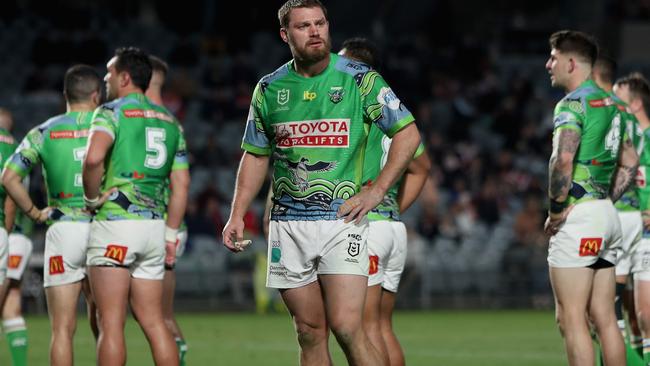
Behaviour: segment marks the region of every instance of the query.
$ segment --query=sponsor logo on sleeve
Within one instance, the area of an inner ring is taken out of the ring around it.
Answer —
[[[123,114],[125,118],[140,118],[157,119],[162,120],[168,122],[173,122],[174,120],[173,118],[165,113],[153,110],[131,109],[129,110],[123,110]]]
[[[582,238],[580,241],[579,256],[583,257],[586,256],[598,256],[602,245],[602,238]]]
[[[65,272],[62,256],[58,255],[60,256],[54,256],[50,257],[49,262],[49,274],[52,275],[61,274]]]
[[[392,110],[398,110],[401,104],[400,100],[392,90],[391,88],[386,87],[382,87],[379,92],[377,96],[377,101],[381,104],[386,106]]]
[[[303,147],[310,148],[340,148],[349,146],[350,124],[350,119],[323,119],[321,120],[315,120],[284,122],[273,125],[275,131],[277,147],[281,148]]]
[[[122,265],[124,261],[129,247],[111,244],[107,246],[106,251],[104,255],[104,257],[112,259],[118,261]]]

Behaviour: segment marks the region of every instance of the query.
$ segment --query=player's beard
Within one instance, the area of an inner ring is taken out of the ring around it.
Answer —
[[[291,47],[295,59],[302,63],[307,63],[312,64],[321,61],[327,57],[331,50],[331,41],[329,37],[325,38],[319,38],[323,43],[322,47],[316,49],[309,47],[306,43],[302,48],[292,44]],[[307,42],[313,41],[315,40],[311,39]]]

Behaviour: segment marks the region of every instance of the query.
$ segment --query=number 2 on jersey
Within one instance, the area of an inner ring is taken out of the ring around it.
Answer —
[[[166,146],[164,143],[166,135],[165,128],[146,127],[146,149],[147,153],[144,164],[146,168],[159,169],[164,165],[167,159],[167,151]]]

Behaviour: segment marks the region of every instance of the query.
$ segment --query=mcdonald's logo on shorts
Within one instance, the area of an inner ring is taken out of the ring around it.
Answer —
[[[128,248],[129,247],[111,244],[107,246],[107,248],[104,257],[106,257],[117,261],[121,264],[123,264]]]
[[[586,256],[597,256],[600,251],[602,244],[602,238],[583,238],[580,242],[579,256],[583,257]]]
[[[379,259],[377,255],[373,255],[369,256],[369,275],[372,275],[377,273],[379,268],[378,267],[378,261]]]
[[[54,256],[50,257],[49,262],[49,274],[52,275],[65,273],[62,256],[58,255],[60,256]]]
[[[10,255],[8,259],[8,268],[11,269],[16,269],[19,267],[22,260],[22,256],[20,255]]]

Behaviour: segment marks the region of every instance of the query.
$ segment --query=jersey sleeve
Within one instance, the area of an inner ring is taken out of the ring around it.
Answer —
[[[183,130],[179,125],[178,143],[177,148],[172,166],[172,171],[175,170],[189,169],[189,164],[187,150],[186,142],[184,136]]]
[[[585,116],[585,110],[581,101],[575,100],[562,100],[556,105],[553,118],[554,130],[565,129],[573,129],[581,133],[584,124]]]
[[[99,106],[95,111],[92,118],[90,130],[91,134],[96,131],[104,132],[110,135],[114,141],[117,129],[117,119],[114,110],[108,107],[104,106]]]
[[[253,93],[253,96],[250,107],[243,141],[241,146],[244,151],[259,155],[271,155],[271,145],[264,125],[262,109],[264,100],[261,83],[258,83]]]
[[[43,137],[42,133],[39,129],[35,128],[28,133],[12,155],[7,160],[4,167],[5,169],[9,169],[17,173],[22,178],[28,175],[34,165],[40,163],[41,151],[42,151]]]
[[[381,76],[376,71],[372,70],[363,75],[360,84],[360,90],[363,102],[364,117],[375,124],[389,137],[391,138],[401,129],[415,120],[411,112],[407,109]]]

